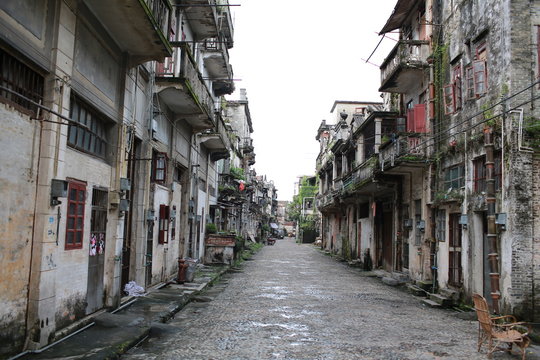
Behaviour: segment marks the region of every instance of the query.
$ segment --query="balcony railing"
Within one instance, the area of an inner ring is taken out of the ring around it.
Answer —
[[[425,141],[425,137],[415,136],[404,136],[397,139],[397,140],[381,149],[379,152],[379,159],[382,171],[394,167],[397,163],[408,162],[420,162],[425,161],[427,154]]]
[[[156,76],[157,80],[162,79],[173,82],[177,79],[185,84],[188,92],[192,93],[192,98],[207,115],[214,121],[214,103],[211,95],[199,71],[196,63],[191,53],[191,50],[188,44],[183,42],[173,43],[174,49],[173,56],[165,59],[163,63],[156,63]]]
[[[398,77],[400,71],[412,69],[413,70],[423,69],[428,66],[427,60],[430,53],[429,42],[420,40],[401,40],[394,48],[381,66],[381,86],[380,91],[389,90],[396,92],[404,92],[405,88],[399,83],[395,77]]]

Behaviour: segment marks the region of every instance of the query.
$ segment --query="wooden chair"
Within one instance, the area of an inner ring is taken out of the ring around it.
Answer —
[[[473,299],[479,323],[478,348],[479,353],[483,343],[488,340],[488,358],[491,358],[494,351],[506,351],[510,353],[514,344],[518,346],[522,355],[522,360],[525,360],[526,354],[526,349],[530,344],[530,340],[527,335],[531,330],[530,326],[526,326],[525,322],[517,322],[515,317],[511,315],[498,316],[494,317],[490,315],[488,304],[484,297],[478,294],[474,294]],[[505,348],[500,346],[504,343],[508,346]],[[525,329],[529,330],[526,332],[521,332]]]

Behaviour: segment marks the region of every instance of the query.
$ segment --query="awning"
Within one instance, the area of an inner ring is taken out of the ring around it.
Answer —
[[[270,227],[274,229],[279,229],[279,226],[275,223],[270,223]]]
[[[393,12],[387,22],[383,28],[378,34],[381,35],[396,29],[400,28],[409,15],[414,5],[416,5],[416,0],[398,0]]]

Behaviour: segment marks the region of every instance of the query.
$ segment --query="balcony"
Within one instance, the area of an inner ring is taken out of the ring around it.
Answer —
[[[401,136],[395,141],[386,145],[380,149],[379,154],[380,170],[388,174],[397,173],[404,170],[408,171],[425,167],[427,163],[427,147],[425,143],[426,139],[424,136],[418,134],[413,136],[409,135],[405,136]]]
[[[232,17],[230,12],[229,1],[227,0],[217,0],[218,6],[219,28],[221,33],[224,37],[228,48],[233,48],[234,28]]]
[[[223,40],[219,38],[206,39],[203,45],[203,61],[208,73],[209,79],[213,81],[213,91],[216,96],[220,96],[233,93],[235,89],[233,79],[233,74],[232,67],[229,62],[229,57],[228,50]]]
[[[420,40],[402,40],[393,49],[380,67],[381,71],[381,86],[378,90],[382,92],[399,93],[405,93],[411,88],[416,87],[418,82],[422,79],[424,70],[429,65],[427,60],[431,52],[429,46],[429,42]]]
[[[188,21],[194,37],[194,41],[202,41],[208,38],[218,37],[219,32],[218,11],[218,7],[215,0],[190,0],[185,4],[179,3],[177,6],[184,11],[186,20]]]
[[[169,32],[172,9],[169,0],[127,0],[121,1],[99,0],[86,0],[85,4],[103,26],[107,29],[108,34],[112,37],[121,49],[130,55],[129,60],[131,66],[152,60],[162,60],[172,54],[172,48],[166,36]]]
[[[225,126],[221,118],[218,122],[217,129],[207,130],[199,134],[200,138],[200,143],[206,147],[211,153],[211,160],[214,161],[230,157],[230,143]]]
[[[192,126],[195,131],[200,131],[214,128],[215,119],[213,99],[198,69],[189,47],[185,42],[172,43],[175,47],[174,52],[172,57],[166,58],[164,62],[156,64],[156,78],[157,92],[160,98],[175,114],[180,115]]]
[[[363,195],[369,196],[377,190],[377,184],[373,181],[377,162],[375,158],[371,158],[363,163],[353,171],[350,175],[343,179],[343,187],[341,191],[342,196],[352,195],[356,198]]]
[[[240,145],[240,149],[241,149],[243,154],[246,155],[254,152],[253,140],[250,138],[244,138],[242,144]]]

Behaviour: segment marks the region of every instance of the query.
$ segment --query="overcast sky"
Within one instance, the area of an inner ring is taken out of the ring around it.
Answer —
[[[230,50],[230,59],[233,69],[237,91],[228,98],[237,100],[240,87],[246,89],[254,128],[253,135],[256,157],[255,169],[259,175],[265,174],[278,187],[278,200],[291,200],[298,175],[314,175],[319,143],[314,139],[322,119],[330,120],[330,110],[335,100],[364,101],[382,101],[377,90],[380,84],[380,71],[378,67],[364,62],[375,48],[380,39],[377,33],[381,30],[396,4],[396,0],[327,0],[229,0],[229,4],[241,4],[231,8],[234,19],[235,40],[234,48]],[[385,38],[370,61],[379,66],[396,42]],[[389,35],[397,39],[396,34]]]

